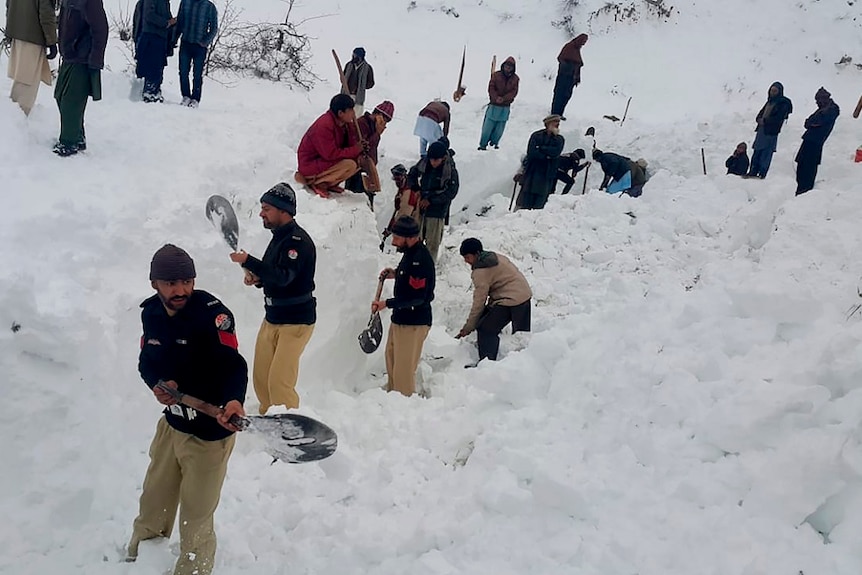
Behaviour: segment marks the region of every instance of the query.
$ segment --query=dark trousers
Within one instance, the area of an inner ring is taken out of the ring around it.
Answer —
[[[518,207],[520,209],[544,209],[548,199],[548,194],[542,194],[524,193],[522,192],[519,198]]]
[[[136,72],[137,76],[145,79],[143,94],[158,94],[161,90],[164,72],[167,62],[168,40],[155,34],[142,33],[136,45],[136,55],[137,61]]]
[[[765,149],[758,149],[753,152],[749,171],[749,175],[765,178],[770,167],[774,151],[770,147]]]
[[[796,174],[797,188],[796,195],[802,194],[813,189],[814,187],[819,164],[822,156],[822,145],[812,144],[804,140],[796,157],[797,167]]]
[[[59,141],[62,145],[69,147],[76,146],[84,140],[84,114],[88,100],[93,90],[91,78],[91,72],[86,64],[68,63],[64,62],[60,66],[54,92],[60,114],[61,126]]]
[[[564,115],[565,109],[572,95],[574,87],[574,69],[572,65],[567,63],[560,63],[553,93],[553,98],[551,108],[551,113],[554,114]]]
[[[181,93],[183,97],[190,98],[199,102],[201,98],[204,65],[207,54],[207,48],[198,44],[182,42],[180,46],[179,55],[179,72]],[[189,81],[189,74],[191,70],[193,74],[192,87],[190,90]]]
[[[531,299],[516,306],[487,306],[476,327],[480,360],[486,358],[496,362],[499,349],[500,339],[500,334],[503,328],[511,322],[512,326],[512,333],[523,331],[529,332],[531,328]]]

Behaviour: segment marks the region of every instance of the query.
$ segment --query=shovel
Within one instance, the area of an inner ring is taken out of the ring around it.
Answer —
[[[382,320],[380,318],[379,312],[373,312],[370,317],[367,327],[359,334],[358,338],[360,346],[363,352],[370,354],[377,350],[382,340],[383,332]],[[379,300],[383,288],[384,280],[380,278],[374,300],[375,301]]]
[[[206,216],[213,225],[222,235],[227,244],[236,252],[238,249],[238,242],[239,234],[238,221],[234,210],[229,200],[219,195],[213,195],[206,201]]]
[[[249,431],[260,435],[266,444],[268,453],[276,459],[289,463],[301,463],[321,460],[333,454],[337,447],[337,435],[330,427],[312,418],[297,414],[290,413],[267,416],[249,416],[245,417],[233,416],[229,421],[241,431]],[[156,387],[168,393],[180,403],[197,411],[216,418],[225,411],[221,408],[160,383]]]

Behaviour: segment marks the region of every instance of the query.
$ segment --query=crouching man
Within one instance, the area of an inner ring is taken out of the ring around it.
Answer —
[[[456,337],[460,339],[473,331],[477,331],[478,341],[479,361],[486,358],[496,362],[499,349],[501,331],[507,324],[512,323],[512,332],[524,331],[529,332],[531,328],[531,289],[524,276],[506,256],[489,251],[484,250],[481,241],[475,238],[468,238],[463,241],[460,247],[460,253],[467,264],[471,266],[474,291],[472,308],[466,322]]]

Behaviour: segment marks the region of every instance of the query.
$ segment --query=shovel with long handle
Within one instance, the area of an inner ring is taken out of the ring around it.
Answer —
[[[207,199],[205,209],[206,217],[221,234],[226,243],[234,252],[239,251],[238,245],[239,235],[238,219],[230,201],[219,195],[214,195]],[[252,273],[248,270],[244,269],[246,278],[252,278]]]
[[[250,416],[242,417],[235,415],[228,421],[241,431],[249,431],[260,435],[267,445],[266,451],[275,458],[290,463],[302,463],[323,459],[333,454],[337,447],[337,434],[330,428],[321,422],[309,417],[293,413],[268,416]],[[179,403],[214,418],[218,418],[224,413],[224,409],[159,382],[156,387],[167,393]]]
[[[359,334],[358,339],[362,351],[368,354],[372,353],[377,350],[382,340],[383,332],[382,322],[378,310],[371,314],[367,327]],[[378,284],[375,295],[374,301],[378,301],[381,295],[384,282],[384,278],[380,278]]]

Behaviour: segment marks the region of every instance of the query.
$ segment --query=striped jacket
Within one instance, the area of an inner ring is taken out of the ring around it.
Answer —
[[[217,10],[214,4],[209,0],[182,0],[178,12],[176,33],[178,37],[182,37],[183,42],[209,47],[216,35],[218,29]]]

